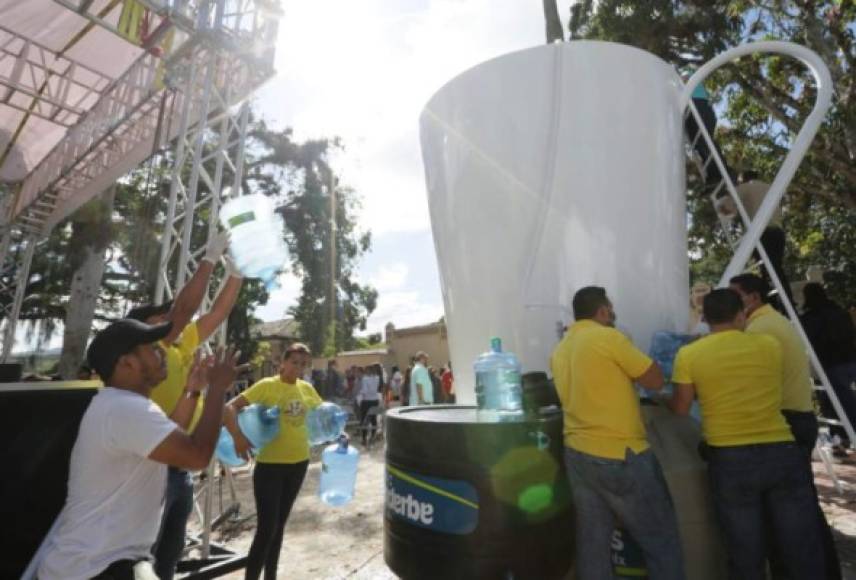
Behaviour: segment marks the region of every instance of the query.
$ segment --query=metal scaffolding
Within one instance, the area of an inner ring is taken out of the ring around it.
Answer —
[[[170,189],[169,212],[162,239],[161,264],[154,299],[170,296],[188,279],[207,240],[207,234],[193,236],[194,214],[204,206],[209,207],[208,233],[215,227],[225,175],[235,193],[239,194],[248,111],[246,104],[234,110],[272,75],[279,8],[275,0],[142,0],[138,3],[152,12],[159,39],[170,26],[175,28],[174,50],[163,57],[147,49],[115,80],[65,54],[33,41],[8,28],[0,27],[0,57],[14,58],[15,65],[8,74],[0,74],[0,101],[24,114],[24,120],[33,117],[69,128],[63,137],[24,179],[11,187],[0,206],[0,314],[3,325],[0,362],[5,362],[11,352],[36,242],[45,238],[59,222],[174,139],[175,162]],[[106,10],[94,11],[92,0],[53,0],[57,4],[116,36],[121,34],[108,19]],[[60,98],[74,93],[74,103]]]
[[[65,53],[67,49],[56,50],[0,25],[0,56],[16,63],[7,74],[0,73],[0,101],[22,116],[18,133],[32,117],[66,129],[65,133],[33,169],[0,199],[0,315],[3,322],[0,363],[10,356],[36,248],[57,224],[137,165],[173,144],[168,207],[163,229],[154,299],[157,303],[174,296],[194,272],[210,236],[215,231],[223,195],[240,195],[249,112],[247,98],[274,73],[273,65],[279,10],[276,0],[137,0],[137,5],[150,12],[154,33],[140,42],[144,50],[115,80]],[[203,486],[203,532],[198,541],[202,558],[192,564],[201,574],[214,564],[222,571],[240,567],[239,559],[210,544],[212,522],[223,519],[212,517],[217,469],[212,461]],[[95,27],[129,40],[115,24],[118,0],[94,10],[92,0],[52,0],[89,23],[65,47],[71,46]],[[172,50],[164,56],[151,48],[174,28]],[[14,142],[13,137],[0,158],[0,170]],[[213,339],[222,344],[226,330],[224,324]],[[211,287],[202,309],[207,309],[215,293]]]

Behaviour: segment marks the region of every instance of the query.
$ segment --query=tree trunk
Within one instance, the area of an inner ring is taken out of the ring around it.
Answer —
[[[555,42],[560,42],[564,41],[563,28],[558,12],[556,0],[542,0],[545,22],[546,42],[549,44]]]
[[[69,380],[77,378],[78,371],[85,358],[85,353],[105,268],[105,254],[110,241],[111,219],[116,188],[111,185],[99,199],[94,200],[77,213],[83,214],[74,220],[72,237],[70,241],[70,247],[80,258],[79,265],[73,272],[65,321],[62,351],[59,363],[59,373],[63,379]]]

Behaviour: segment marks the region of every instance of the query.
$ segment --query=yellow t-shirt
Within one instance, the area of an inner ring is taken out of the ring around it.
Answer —
[[[640,412],[638,395],[632,384],[632,379],[640,376],[651,366],[652,360],[636,348],[626,336],[614,328],[601,325],[591,320],[581,320],[572,325],[554,351],[551,358],[551,368],[564,414],[564,440],[566,446],[587,454],[614,459],[624,459],[627,447],[637,453],[649,448]]]
[[[259,381],[240,394],[250,403],[257,403],[268,406],[278,406],[280,410],[280,431],[276,438],[262,448],[257,457],[257,461],[263,463],[298,463],[309,459],[309,445],[305,418],[307,411],[320,405],[322,401],[312,385],[300,379],[293,383],[286,383],[278,376],[272,376]]]
[[[183,394],[187,379],[192,366],[195,351],[199,345],[199,335],[197,326],[195,322],[190,322],[175,343],[171,344],[161,343],[166,355],[167,373],[166,379],[155,387],[151,394],[151,398],[168,416],[173,412]],[[197,401],[197,405],[187,431],[192,432],[200,418],[203,406],[202,396]]]
[[[777,339],[782,350],[783,360],[782,409],[805,412],[813,411],[812,398],[812,384],[810,376],[808,356],[801,340],[788,319],[775,310],[768,303],[756,310],[749,316],[746,332],[754,334],[765,334],[770,335]]]
[[[735,330],[730,330],[711,334],[681,348],[676,356],[672,381],[679,384],[693,384],[701,407],[703,436],[709,445],[723,447],[778,442],[793,441],[793,436],[781,412],[782,351],[776,339],[766,334],[751,334]]]

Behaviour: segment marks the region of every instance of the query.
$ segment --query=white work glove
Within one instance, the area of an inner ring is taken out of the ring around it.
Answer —
[[[243,278],[243,274],[240,272],[231,256],[227,252],[224,256],[224,260],[225,272],[227,277]]]
[[[228,246],[230,241],[230,233],[228,230],[224,230],[215,234],[210,238],[204,255],[202,259],[211,263],[216,264]]]

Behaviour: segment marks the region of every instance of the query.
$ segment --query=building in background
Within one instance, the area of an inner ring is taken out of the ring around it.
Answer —
[[[273,375],[278,372],[280,360],[286,348],[294,342],[298,341],[299,325],[292,317],[284,319],[260,323],[253,328],[253,334],[256,339],[269,345],[269,352],[265,356],[260,368],[256,369],[253,374],[255,379]]]
[[[439,368],[447,365],[450,361],[446,325],[442,319],[435,323],[398,329],[391,322],[386,325],[384,335],[384,346],[362,350],[344,351],[337,354],[335,358],[339,371],[344,372],[353,366],[362,367],[380,363],[387,372],[394,366],[404,369],[409,365],[411,357],[418,351],[425,351],[429,356],[431,365]],[[324,357],[314,357],[313,362],[313,369],[325,370],[329,359]]]

